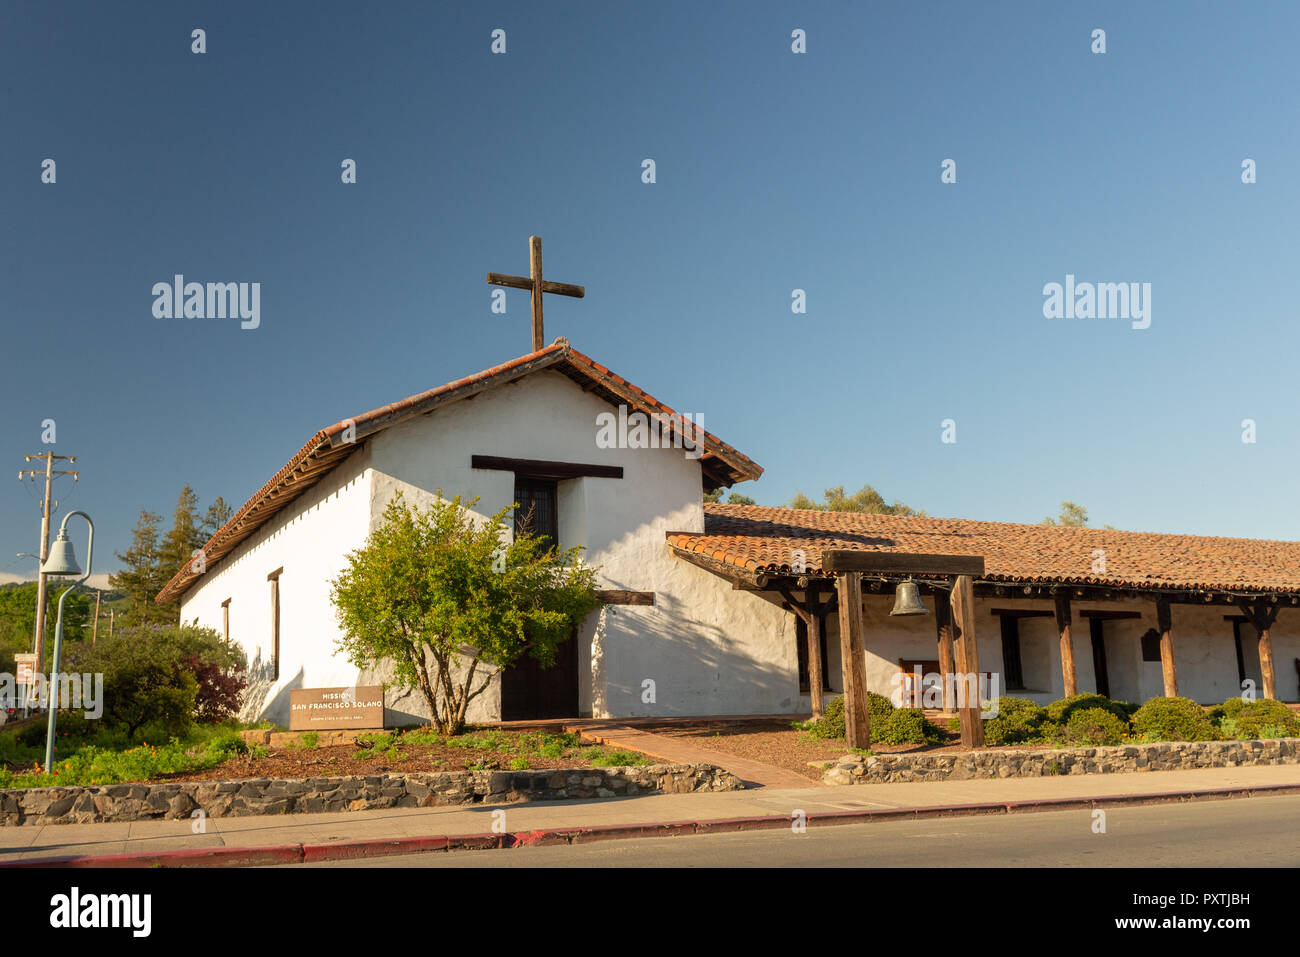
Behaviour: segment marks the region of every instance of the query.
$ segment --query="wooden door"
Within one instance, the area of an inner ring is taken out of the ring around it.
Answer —
[[[578,676],[577,641],[574,635],[557,647],[555,665],[545,669],[532,657],[527,657],[514,668],[505,670],[501,677],[501,719],[505,721],[553,718],[578,718]]]
[[[1089,618],[1096,688],[1096,692],[1106,697],[1110,697],[1104,638],[1104,620],[1097,618]]]
[[[513,668],[506,670],[501,677],[501,719],[508,720],[578,717],[578,661],[576,636],[572,636],[557,647],[555,664],[545,669],[532,656],[527,656]],[[559,545],[558,530],[557,487],[555,481],[515,476],[515,500],[518,505],[515,517],[515,535],[529,534],[548,537],[554,547]]]

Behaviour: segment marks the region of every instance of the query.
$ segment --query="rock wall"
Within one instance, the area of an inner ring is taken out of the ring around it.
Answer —
[[[555,770],[430,772],[299,779],[260,779],[0,790],[0,825],[120,822],[156,819],[189,819],[202,813],[214,817],[370,810],[397,807],[425,807],[546,800],[604,798],[659,793],[738,790],[744,785],[730,772],[705,764]]]
[[[955,753],[921,753],[866,756],[847,754],[827,770],[822,780],[828,784],[864,784],[1079,774],[1114,773],[1300,763],[1300,738],[1264,740],[1161,743],[1073,749],[1003,749]]]

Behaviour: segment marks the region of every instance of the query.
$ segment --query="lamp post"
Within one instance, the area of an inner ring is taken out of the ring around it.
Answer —
[[[52,768],[58,704],[57,695],[57,684],[60,666],[64,605],[67,597],[76,587],[88,579],[93,555],[93,522],[84,511],[74,510],[66,515],[62,521],[57,539],[51,548],[48,557],[41,570],[46,575],[70,576],[81,575],[81,578],[64,591],[59,600],[51,673],[48,677],[46,703],[48,710],[47,740],[44,769],[48,775]],[[86,569],[83,573],[76,560],[72,544],[67,535],[67,520],[78,514],[85,519],[89,528]]]

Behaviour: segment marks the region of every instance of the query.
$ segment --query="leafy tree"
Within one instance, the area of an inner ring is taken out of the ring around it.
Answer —
[[[93,646],[87,640],[69,646],[66,671],[104,674],[104,721],[107,726],[121,728],[133,737],[143,732],[165,736],[183,736],[195,721],[216,721],[232,716],[245,683],[246,659],[238,646],[227,643],[212,629],[178,625],[142,624],[116,630],[113,637],[101,636]]]
[[[1052,526],[1084,527],[1088,525],[1089,519],[1086,508],[1069,501],[1062,501],[1058,518],[1047,517],[1039,524]]]
[[[32,651],[38,585],[34,582],[0,586],[0,672],[14,673],[14,654]],[[82,588],[69,595],[64,605],[64,642],[78,641],[90,635],[90,619],[93,613],[93,597]],[[56,578],[49,578],[46,599],[47,642],[46,646],[47,658],[51,657],[59,597],[69,585]]]
[[[527,654],[547,668],[554,663],[557,648],[599,603],[594,591],[595,570],[581,563],[581,548],[555,549],[548,540],[518,534],[509,545],[502,545],[509,509],[502,509],[485,522],[476,521],[458,497],[448,501],[440,497],[425,510],[406,505],[399,493],[386,507],[383,520],[361,548],[349,553],[346,569],[330,583],[343,635],[336,643],[356,667],[371,668],[381,659],[392,660],[397,680],[420,691],[440,734],[461,733],[470,703],[485,691],[493,675],[520,663]]]
[[[732,491],[724,504],[743,505],[757,505],[756,501],[752,498]],[[720,488],[704,494],[704,502],[717,504],[722,502],[722,496],[725,490]]]
[[[850,495],[845,494],[845,487],[841,486],[825,490],[823,502],[817,503],[802,493],[798,493],[786,508],[803,509],[911,516],[925,516],[925,512],[913,509],[896,500],[892,503],[887,503],[877,491],[869,485],[865,485],[857,492]]]

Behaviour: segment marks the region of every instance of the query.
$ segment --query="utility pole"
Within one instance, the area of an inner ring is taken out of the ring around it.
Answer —
[[[60,460],[75,464],[76,456],[56,456],[51,450],[43,453],[24,456],[26,463],[41,459],[45,461],[44,477],[45,483],[42,516],[41,538],[39,556],[42,568],[49,555],[49,528],[52,511],[52,483],[55,476],[72,475],[76,482],[80,472],[53,470],[54,461]],[[47,583],[45,573],[39,570],[34,646],[36,657],[36,671],[44,672],[44,644]],[[42,473],[37,469],[25,469],[18,472],[20,482],[25,477],[35,478]]]
[[[97,594],[94,621],[92,628],[92,648],[95,645],[97,636],[97,628],[100,615],[100,604],[102,597],[102,590],[96,589]]]

